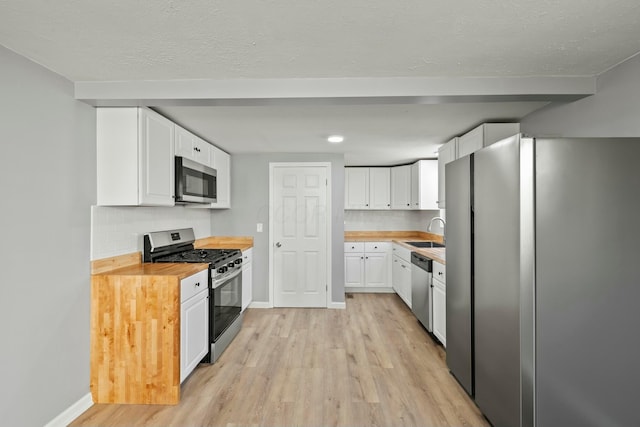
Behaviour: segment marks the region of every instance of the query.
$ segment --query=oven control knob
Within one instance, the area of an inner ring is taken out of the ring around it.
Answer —
[[[226,272],[227,271],[227,267],[225,266],[223,267],[218,268],[217,272],[221,274]]]
[[[229,262],[227,266],[230,268],[233,268],[235,264],[233,262]]]
[[[242,263],[242,259],[240,258],[239,258],[235,260],[235,264],[237,265]]]

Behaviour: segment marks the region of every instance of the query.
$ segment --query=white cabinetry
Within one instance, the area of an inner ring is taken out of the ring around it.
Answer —
[[[442,146],[438,151],[438,200],[437,204],[439,209],[445,209],[445,165],[453,161],[458,158],[457,152],[458,146],[458,139],[457,136]]]
[[[410,309],[411,307],[411,255],[411,251],[401,245],[393,244],[392,280],[393,288],[395,291],[407,305]]]
[[[391,209],[411,209],[411,165],[405,165],[403,166],[396,166],[391,168]]]
[[[248,307],[252,300],[252,248],[242,251],[242,299],[241,310],[244,311]]]
[[[503,139],[520,133],[520,123],[485,123],[459,137],[458,144],[458,158],[463,157]]]
[[[446,274],[445,265],[433,261],[433,278],[432,282],[433,290],[433,333],[446,348]]]
[[[437,160],[420,160],[411,165],[411,208],[419,210],[438,210],[438,164]]]
[[[369,168],[345,168],[345,209],[369,209],[369,185],[370,181],[369,172]]]
[[[182,383],[209,351],[209,335],[208,331],[209,315],[208,269],[181,280],[181,286],[180,351],[180,382]]]
[[[211,204],[211,208],[230,208],[230,172],[231,167],[230,160],[230,155],[227,153],[214,146],[211,146],[211,162],[212,166],[217,172],[217,202]]]
[[[345,289],[351,291],[367,291],[367,289],[378,288],[386,288],[390,287],[391,275],[391,244],[388,242],[346,242],[344,251],[345,253]]]
[[[212,146],[207,142],[181,127],[176,125],[175,128],[175,155],[190,159],[200,164],[212,167],[211,154],[211,150]]]
[[[391,208],[390,195],[390,168],[381,167],[377,168],[354,168],[345,168],[345,209],[357,209],[361,210],[368,209],[385,210]]]
[[[381,210],[386,210],[391,209],[391,199],[390,168],[384,167],[379,167],[377,168],[369,168],[369,180],[370,184],[369,189],[369,193],[370,209]]]
[[[169,206],[174,205],[174,154],[175,150],[174,137],[174,123],[149,109],[137,107],[129,108],[97,108],[97,205],[132,206],[148,205]]]

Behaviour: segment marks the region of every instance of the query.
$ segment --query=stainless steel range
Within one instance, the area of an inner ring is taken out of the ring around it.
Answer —
[[[209,289],[210,295],[209,332],[211,348],[209,353],[203,360],[206,364],[215,362],[240,330],[243,316],[241,312],[242,292],[242,255],[239,249],[194,249],[195,236],[192,228],[152,232],[144,235],[144,262],[193,263],[209,263]]]

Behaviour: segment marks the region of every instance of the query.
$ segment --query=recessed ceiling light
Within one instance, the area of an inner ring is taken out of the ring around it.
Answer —
[[[328,142],[333,143],[340,143],[344,141],[344,137],[341,135],[332,135],[327,138]]]

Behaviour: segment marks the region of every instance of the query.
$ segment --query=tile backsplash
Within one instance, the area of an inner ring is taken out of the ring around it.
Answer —
[[[211,236],[211,211],[207,209],[195,209],[182,206],[168,207],[115,207],[91,206],[91,260],[126,254],[131,252],[142,251],[142,237],[146,232],[193,227],[196,239]]]
[[[431,211],[414,211],[390,210],[386,211],[368,210],[344,210],[345,231],[426,231],[430,221],[433,217],[440,216],[440,211],[435,210]],[[432,232],[438,234],[442,234],[442,229],[439,222],[435,222]]]

